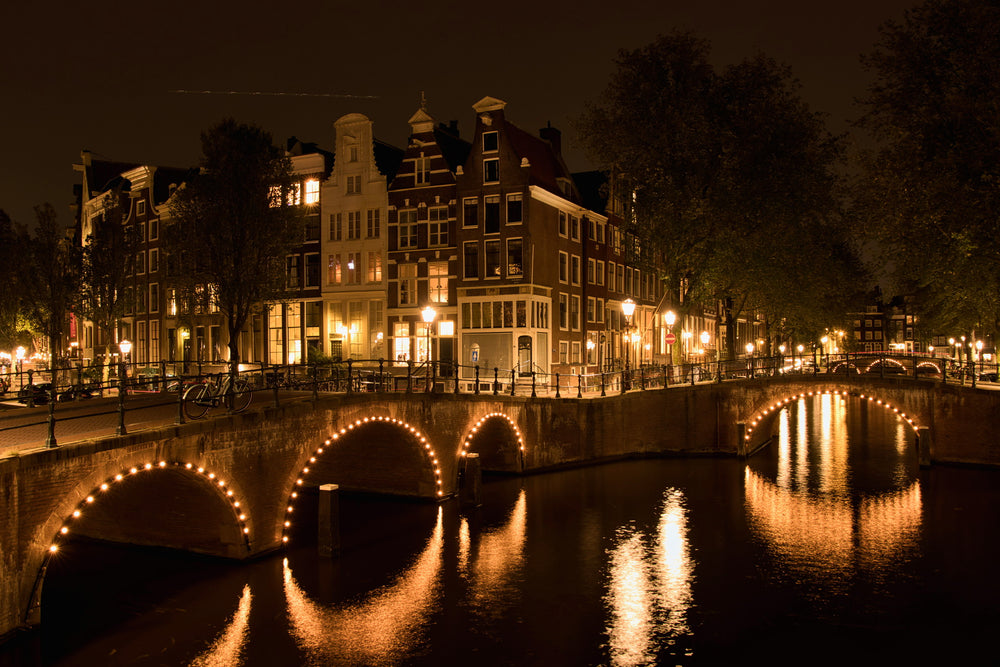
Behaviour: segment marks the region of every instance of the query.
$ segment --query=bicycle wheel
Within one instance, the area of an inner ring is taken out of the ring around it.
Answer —
[[[198,384],[190,387],[184,392],[183,399],[183,406],[185,415],[191,419],[198,419],[205,415],[211,405],[211,393],[209,387],[204,384]]]
[[[249,382],[245,379],[238,379],[234,385],[232,396],[232,412],[242,412],[248,408],[252,400],[252,388]]]

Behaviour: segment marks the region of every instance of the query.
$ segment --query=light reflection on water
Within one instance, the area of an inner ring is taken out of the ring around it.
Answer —
[[[399,575],[393,583],[372,592],[364,600],[354,604],[327,606],[312,601],[298,585],[285,558],[283,569],[287,610],[294,638],[312,665],[339,664],[374,665],[398,663],[420,640],[420,636],[428,617],[436,608],[439,596],[443,541],[443,509],[439,507],[435,526],[423,550],[408,569]]]
[[[607,633],[611,663],[620,666],[652,664],[659,651],[672,644],[674,639],[688,633],[687,612],[692,600],[691,590],[694,565],[690,557],[687,536],[687,514],[682,491],[669,488],[665,493],[654,542],[650,545],[648,536],[634,525],[624,526],[618,529],[613,545],[608,551],[608,577],[605,604],[608,609]]]
[[[224,630],[218,636],[211,646],[200,654],[190,663],[190,667],[229,667],[242,664],[242,656],[247,642],[252,596],[249,583],[243,589],[236,611]]]
[[[471,580],[470,599],[478,613],[496,616],[517,603],[519,587],[516,582],[523,563],[527,513],[527,499],[526,492],[522,489],[503,526],[483,532],[474,548],[472,547],[467,517],[462,517],[460,527],[459,571]]]

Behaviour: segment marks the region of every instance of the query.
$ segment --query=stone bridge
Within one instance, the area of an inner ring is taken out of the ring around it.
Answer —
[[[866,409],[891,410],[913,427],[922,465],[937,462],[999,464],[996,421],[1000,410],[1000,392],[905,378],[881,378],[844,375],[784,376],[634,392],[602,398],[562,398],[426,393],[321,395],[316,401],[304,398],[276,407],[54,448],[23,451],[0,459],[3,517],[0,527],[0,634],[40,622],[41,589],[48,561],[63,555],[59,548],[71,533],[111,541],[167,547],[240,559],[281,548],[294,526],[300,496],[327,482],[345,489],[393,494],[437,501],[457,494],[466,453],[478,453],[483,471],[516,474],[633,456],[749,455],[767,442],[776,430],[775,415],[788,403],[816,393],[835,393],[854,398]]]

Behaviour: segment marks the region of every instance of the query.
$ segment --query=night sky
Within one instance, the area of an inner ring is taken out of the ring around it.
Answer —
[[[265,127],[281,145],[291,135],[332,149],[332,123],[344,113],[361,112],[374,120],[376,137],[403,147],[409,129],[407,122],[425,91],[429,111],[439,122],[457,118],[464,137],[474,122],[471,105],[487,94],[508,101],[507,118],[532,133],[550,122],[564,131],[564,152],[573,171],[592,168],[575,145],[568,122],[605,89],[618,49],[635,49],[676,28],[694,31],[712,42],[714,58],[720,67],[761,51],[791,66],[812,109],[829,114],[831,131],[844,132],[855,114],[851,100],[863,92],[866,80],[857,57],[871,48],[883,21],[899,18],[916,0],[845,0],[820,6],[799,0],[760,2],[702,0],[698,2],[611,0],[400,3],[374,0],[272,3],[205,0],[198,2],[9,2],[0,9],[0,137],[0,206],[17,221],[31,223],[33,206],[48,200],[69,226],[75,164],[83,148],[109,160],[186,167],[199,161],[199,132],[226,116]],[[178,90],[312,94],[275,96],[182,93]]]

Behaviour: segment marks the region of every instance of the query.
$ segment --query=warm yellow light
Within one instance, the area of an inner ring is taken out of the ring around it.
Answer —
[[[676,314],[672,311],[667,311],[664,316],[666,324],[671,327],[675,324],[676,320]]]
[[[630,320],[636,308],[636,304],[631,298],[627,298],[621,305],[622,311],[625,316],[627,320]]]

